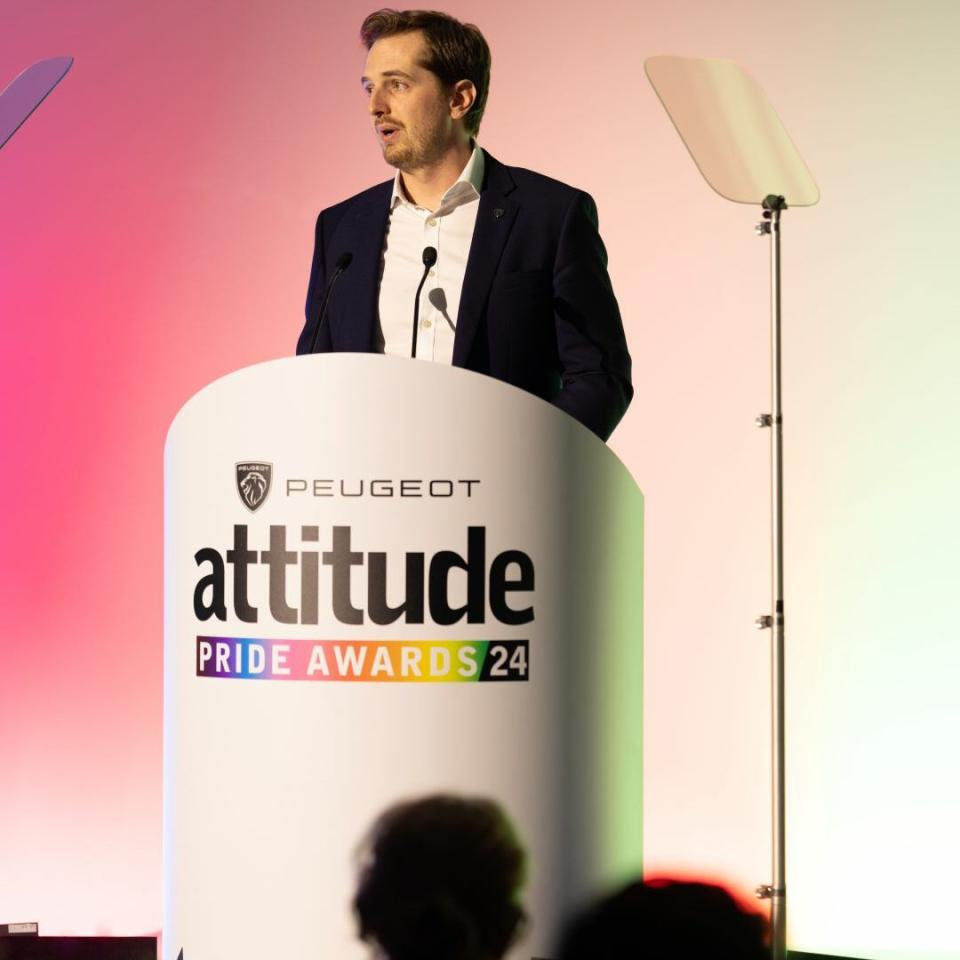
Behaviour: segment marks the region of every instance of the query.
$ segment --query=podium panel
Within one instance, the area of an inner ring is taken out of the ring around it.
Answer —
[[[642,807],[642,494],[625,468],[598,438],[551,405],[495,380],[458,369],[382,356],[330,354],[273,361],[236,372],[206,387],[184,405],[169,431],[165,453],[164,958],[187,960],[249,960],[269,955],[301,960],[364,958],[351,914],[358,844],[375,817],[392,803],[440,791],[492,796],[512,818],[531,859],[525,900],[532,923],[511,957],[550,956],[562,917],[583,897],[640,870]]]

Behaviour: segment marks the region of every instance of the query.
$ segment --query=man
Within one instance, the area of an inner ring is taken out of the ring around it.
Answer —
[[[595,204],[587,194],[539,174],[502,164],[475,144],[489,88],[490,52],[478,29],[437,12],[381,10],[365,18],[360,34],[368,52],[362,83],[385,161],[398,169],[395,177],[319,214],[304,326],[296,352],[308,352],[316,333],[318,351],[345,350],[411,356],[414,301],[424,270],[424,248],[438,251],[419,302],[416,357],[460,366],[498,378],[548,400],[606,440],[631,400],[630,362],[617,303],[607,274],[605,249],[598,233]],[[316,326],[328,285],[346,259],[350,264],[335,281],[319,333]]]

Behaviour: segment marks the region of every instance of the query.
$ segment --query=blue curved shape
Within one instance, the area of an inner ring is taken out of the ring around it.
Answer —
[[[63,78],[74,63],[73,57],[65,56],[46,59],[33,64],[16,77],[0,94],[0,149],[6,143]]]

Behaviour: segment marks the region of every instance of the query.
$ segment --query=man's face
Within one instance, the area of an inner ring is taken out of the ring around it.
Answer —
[[[438,77],[420,64],[428,57],[422,31],[411,31],[382,38],[373,44],[368,53],[362,83],[368,97],[368,105],[385,159],[388,163],[406,172],[439,162],[455,141],[454,121],[451,116],[449,92],[444,89]]]

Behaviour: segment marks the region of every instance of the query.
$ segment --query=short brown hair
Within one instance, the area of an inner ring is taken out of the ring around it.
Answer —
[[[418,10],[401,11],[385,8],[368,15],[361,26],[360,37],[368,51],[378,39],[385,37],[418,30],[423,32],[429,56],[421,65],[435,74],[445,86],[451,87],[460,80],[471,80],[476,90],[476,99],[464,118],[465,128],[472,135],[477,134],[486,104],[490,80],[491,55],[487,42],[476,25],[463,23],[443,12]]]

